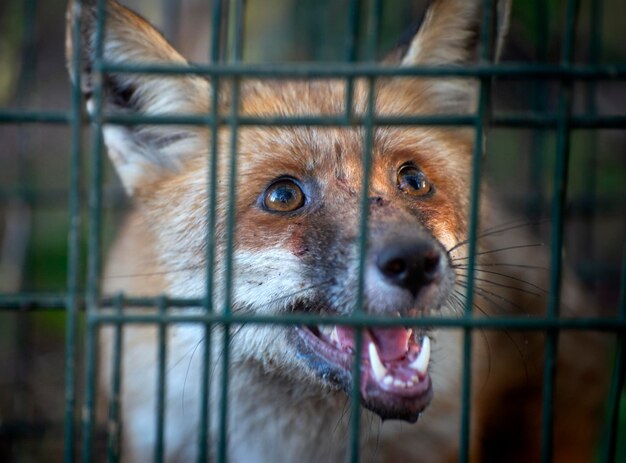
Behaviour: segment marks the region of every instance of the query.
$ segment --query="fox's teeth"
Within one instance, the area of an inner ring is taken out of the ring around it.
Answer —
[[[426,373],[428,366],[430,358],[430,341],[428,336],[424,336],[420,352],[418,356],[409,366],[412,369],[423,375]]]
[[[403,381],[399,379],[394,379],[393,384],[396,387],[407,387],[407,384]]]
[[[376,347],[374,343],[370,342],[368,347],[369,351],[370,362],[371,364],[372,370],[377,381],[381,381],[387,374],[387,370],[382,363],[379,357]]]
[[[336,344],[339,344],[339,338],[336,325],[334,326],[324,325],[318,327],[320,331],[320,332],[325,338],[330,339],[330,341]]]

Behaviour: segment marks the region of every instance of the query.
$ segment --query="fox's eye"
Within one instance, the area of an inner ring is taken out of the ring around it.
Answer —
[[[277,212],[291,212],[303,206],[305,201],[305,196],[302,190],[298,184],[292,180],[288,179],[282,179],[275,182],[267,188],[264,194],[263,203],[266,209]]]
[[[410,164],[406,164],[399,168],[397,175],[397,184],[399,189],[408,194],[415,196],[425,196],[432,190],[432,186],[424,173],[420,169],[415,166]]]

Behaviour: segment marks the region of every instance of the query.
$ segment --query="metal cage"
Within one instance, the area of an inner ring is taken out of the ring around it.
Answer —
[[[489,127],[532,132],[531,167],[538,175],[547,176],[552,165],[550,217],[552,231],[549,241],[551,261],[548,307],[544,318],[504,317],[485,318],[473,316],[474,280],[468,280],[464,315],[457,318],[432,317],[408,320],[412,326],[458,327],[464,331],[464,354],[460,462],[468,459],[470,428],[471,335],[477,329],[541,330],[546,333],[541,461],[551,461],[556,343],[560,330],[595,330],[617,339],[604,440],[598,461],[617,461],[620,398],[624,387],[626,328],[626,252],[612,275],[621,275],[614,291],[620,293],[616,316],[559,318],[563,259],[562,255],[573,131],[625,130],[626,114],[601,114],[594,103],[598,85],[603,82],[624,83],[626,67],[619,63],[599,63],[602,1],[589,2],[590,42],[587,62],[575,62],[577,22],[582,1],[564,1],[565,18],[558,64],[546,63],[548,2],[533,1],[532,11],[539,20],[537,62],[491,64],[490,60],[492,0],[485,0],[481,45],[481,64],[471,68],[433,67],[391,68],[371,63],[380,41],[382,0],[347,0],[346,49],[342,63],[250,64],[243,62],[244,0],[212,2],[209,64],[186,67],[116,65],[101,61],[105,0],[98,0],[96,77],[111,72],[154,74],[195,74],[207,77],[217,89],[222,79],[229,78],[234,84],[233,98],[237,101],[239,80],[249,77],[282,79],[289,78],[344,79],[348,83],[345,99],[351,101],[355,78],[365,79],[369,86],[369,112],[363,117],[351,113],[352,104],[346,104],[347,113],[340,116],[266,119],[240,116],[235,105],[227,117],[217,113],[152,117],[139,114],[109,114],[102,108],[102,86],[95,86],[93,115],[85,115],[79,84],[72,87],[70,110],[32,110],[22,106],[0,108],[1,125],[54,124],[69,127],[69,173],[67,191],[55,196],[58,203],[66,206],[68,217],[66,284],[51,293],[27,292],[20,288],[0,294],[0,313],[58,311],[65,313],[64,410],[62,433],[64,440],[64,461],[91,461],[94,454],[95,430],[97,331],[105,324],[115,328],[113,392],[119,394],[122,325],[144,322],[158,326],[160,368],[156,386],[161,393],[157,406],[156,461],[162,461],[164,444],[165,330],[170,323],[197,323],[206,327],[208,337],[212,326],[226,326],[222,367],[228,368],[229,328],[241,324],[347,324],[357,327],[357,358],[363,328],[371,325],[398,326],[408,323],[405,319],[382,320],[362,312],[363,270],[359,282],[360,299],[352,317],[316,317],[312,315],[246,316],[231,313],[229,296],[221,310],[212,309],[213,251],[208,253],[206,297],[202,299],[174,299],[167,297],[133,299],[120,295],[112,299],[102,298],[100,292],[103,234],[103,153],[101,129],[104,124],[186,124],[207,126],[215,136],[220,125],[231,126],[233,137],[230,165],[230,186],[237,172],[236,135],[238,126],[272,126],[307,125],[363,127],[365,135],[364,173],[369,172],[372,131],[377,125],[468,126],[475,130],[471,195],[468,274],[474,273],[483,148],[481,140]],[[379,117],[372,112],[375,79],[396,75],[413,76],[475,78],[480,82],[478,111],[470,115]],[[217,461],[227,461],[227,401],[222,400],[218,410],[208,410],[208,366],[205,370],[197,461],[206,461],[208,453],[209,412],[220,414]],[[526,81],[534,94],[531,111],[495,111],[492,97],[494,79]],[[29,91],[28,65],[32,59],[33,22],[38,6],[36,0],[23,1],[24,26],[22,45],[23,72],[17,92]],[[111,400],[107,438],[107,461],[119,459],[119,402]],[[358,381],[354,381],[350,461],[360,462]],[[3,188],[5,214],[11,197],[32,205],[36,201],[25,177],[17,191]],[[0,439],[21,439],[32,423],[17,425],[0,417]],[[228,214],[229,248],[233,245],[235,187],[231,187]],[[545,106],[546,83],[556,83],[556,111]],[[361,265],[365,260],[367,213],[361,214]],[[173,22],[179,15],[180,3],[166,0],[162,4]],[[202,307],[202,314],[173,314],[170,307]],[[554,136],[554,159],[545,161],[541,147],[552,141],[548,136]],[[227,294],[231,292],[232,252],[228,252],[226,268]],[[91,124],[90,149],[82,148],[82,134],[85,125]],[[122,312],[124,307],[152,307],[157,311],[143,314]],[[215,177],[207,179],[207,194],[214,199]],[[579,94],[587,98],[582,111],[574,111]],[[73,67],[77,82],[80,54],[77,46]],[[228,392],[228,374],[222,376],[222,399]],[[89,202],[82,200],[82,184],[89,184]],[[75,43],[80,42],[80,23],[73,30]],[[213,243],[213,230],[209,226],[206,242]],[[166,31],[176,30],[175,22],[165,23]],[[361,210],[367,211],[367,195],[363,195]],[[359,378],[359,362],[355,362],[354,377]],[[361,192],[369,191],[366,179]],[[622,182],[626,168],[621,165]]]

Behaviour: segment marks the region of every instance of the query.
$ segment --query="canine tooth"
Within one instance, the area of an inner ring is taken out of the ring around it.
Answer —
[[[332,328],[330,326],[326,325],[321,325],[319,326],[318,326],[320,333],[324,335],[325,336],[329,336]]]
[[[423,340],[420,352],[418,356],[409,366],[412,369],[418,372],[422,375],[426,373],[428,366],[430,358],[430,341],[428,336],[425,336]]]
[[[379,357],[376,347],[373,342],[370,342],[368,347],[371,366],[375,377],[379,381],[383,380],[387,374],[387,370],[382,363]]]
[[[407,338],[410,339],[413,334],[413,330],[412,328],[408,328],[407,331]]]
[[[339,337],[337,331],[337,327],[335,326],[333,326],[330,336],[331,341],[337,344],[339,344]]]
[[[391,385],[393,383],[393,379],[390,375],[386,375],[383,380],[383,383],[386,385]]]

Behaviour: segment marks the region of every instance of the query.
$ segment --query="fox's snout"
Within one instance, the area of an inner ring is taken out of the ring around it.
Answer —
[[[406,239],[402,241],[387,243],[377,254],[375,263],[378,270],[387,282],[403,290],[409,291],[415,298],[421,289],[435,282],[440,278],[442,271],[441,261],[442,257],[440,250],[429,240],[423,239]]]
[[[449,295],[453,285],[454,277],[447,252],[443,244],[416,218],[404,213],[387,215],[374,213],[370,225],[368,257],[366,264],[366,308],[368,312],[376,314],[393,314],[412,315],[416,310],[422,313],[439,309]]]

